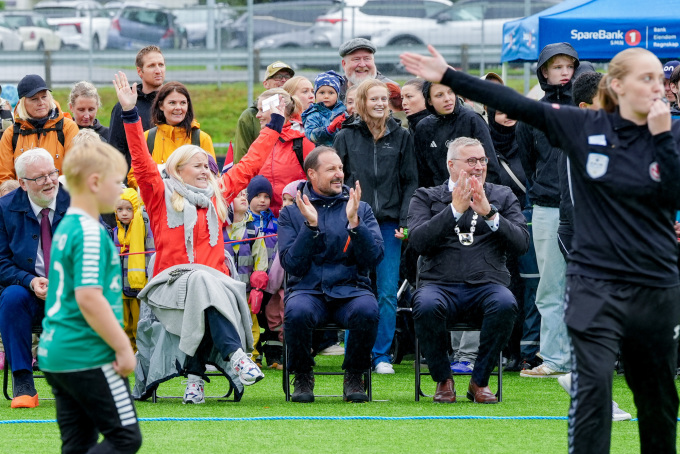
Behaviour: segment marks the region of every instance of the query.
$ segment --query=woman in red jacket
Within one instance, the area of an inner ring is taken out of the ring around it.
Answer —
[[[156,254],[153,275],[157,277],[170,267],[184,264],[195,273],[204,273],[202,266],[230,274],[225,264],[223,227],[227,220],[227,206],[258,172],[279,139],[284,120],[281,111],[284,105],[271,105],[271,121],[263,129],[245,157],[218,181],[209,170],[207,153],[199,147],[192,145],[180,146],[167,160],[166,172],[170,177],[162,178],[147,148],[140,120],[135,107],[137,95],[136,86],[130,87],[124,73],[120,71],[113,82],[123,111],[122,115],[128,143],[132,157],[132,164],[149,217],[155,240]],[[188,355],[184,366],[189,378],[184,398],[184,403],[204,403],[202,376],[205,370],[203,358],[199,358],[205,342],[217,348],[225,361],[229,358],[236,374],[244,385],[254,384],[265,376],[242,349],[242,338],[253,343],[247,336],[251,327],[237,326],[218,310],[221,301],[209,301],[203,306],[209,306],[205,311],[205,333],[210,332],[212,339],[203,338],[199,347]]]
[[[316,146],[305,137],[303,126],[300,119],[301,105],[299,100],[281,88],[266,90],[258,99],[257,105],[258,111],[256,117],[260,122],[262,128],[269,123],[272,114],[272,110],[263,110],[262,102],[269,97],[278,94],[285,104],[283,114],[285,119],[279,140],[274,145],[269,156],[259,173],[265,177],[272,184],[273,192],[270,208],[277,218],[282,205],[282,192],[286,185],[294,180],[307,179],[302,167],[304,159]]]

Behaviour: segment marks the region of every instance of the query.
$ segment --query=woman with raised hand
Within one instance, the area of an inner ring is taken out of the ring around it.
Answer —
[[[137,95],[136,86],[130,87],[124,73],[120,72],[115,76],[114,85],[123,111],[122,117],[140,191],[148,213],[155,240],[156,253],[152,279],[137,297],[150,307],[165,329],[179,337],[179,348],[186,356],[183,370],[189,375],[184,403],[204,403],[203,380],[206,362],[230,361],[231,371],[243,385],[251,385],[263,378],[263,374],[245,351],[252,351],[251,321],[243,284],[228,277],[231,273],[225,263],[223,227],[227,220],[227,206],[258,172],[280,135],[284,120],[282,113],[283,104],[270,104],[271,118],[244,158],[218,180],[211,173],[208,162],[209,153],[196,145],[180,146],[167,160],[166,177],[162,177],[148,151],[140,119],[135,106]],[[220,354],[216,361],[215,350]]]
[[[600,83],[599,96],[602,109],[598,111],[532,101],[508,88],[451,70],[435,48],[429,45],[431,57],[408,53],[402,54],[401,61],[409,71],[431,81],[447,85],[461,95],[499,110],[544,132],[552,145],[561,148],[570,158],[575,233],[567,272],[566,309],[565,318],[572,344],[573,368],[569,425],[569,450],[576,453],[609,453],[611,433],[612,369],[620,343],[628,383],[633,393],[638,412],[641,452],[675,452],[678,400],[675,380],[680,315],[677,238],[673,227],[680,191],[680,122],[672,123],[668,104],[664,97],[664,74],[662,65],[655,55],[643,48],[629,48],[617,54],[609,64],[609,73]],[[643,367],[638,366],[638,357],[647,357]]]

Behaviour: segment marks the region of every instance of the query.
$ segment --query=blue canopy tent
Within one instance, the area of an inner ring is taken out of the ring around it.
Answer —
[[[538,43],[539,49],[552,42],[570,42],[579,53],[579,58],[589,60],[609,60],[620,51],[632,47],[641,47],[649,50],[661,59],[679,58],[680,54],[680,18],[675,13],[680,7],[680,0],[649,1],[631,0],[592,0],[582,5],[560,12],[539,16],[539,36]]]
[[[501,62],[520,61],[530,62],[538,59],[539,50],[542,48],[538,46],[539,30],[539,17],[546,15],[559,13],[592,1],[594,0],[567,0],[552,7],[533,15],[520,19],[504,23],[503,31],[503,42],[501,58]]]

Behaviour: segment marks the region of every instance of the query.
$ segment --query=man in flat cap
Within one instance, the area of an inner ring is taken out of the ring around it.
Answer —
[[[345,75],[342,80],[340,91],[340,98],[344,100],[346,89],[354,85],[358,85],[364,80],[368,78],[374,78],[382,81],[386,83],[396,83],[378,72],[374,60],[374,55],[376,51],[375,45],[369,40],[362,38],[353,38],[342,44],[339,49],[339,53],[342,58],[342,65]]]
[[[260,133],[260,124],[256,117],[257,111],[257,97],[253,104],[242,112],[237,123],[237,129],[234,141],[234,148],[233,161],[235,165],[247,152],[250,146]],[[265,90],[282,87],[286,81],[293,77],[295,73],[291,66],[281,61],[276,61],[269,65],[266,70],[263,85]]]

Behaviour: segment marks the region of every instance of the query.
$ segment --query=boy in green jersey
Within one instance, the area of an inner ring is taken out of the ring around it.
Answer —
[[[127,172],[127,165],[122,155],[108,144],[79,144],[71,149],[64,160],[63,169],[71,195],[71,205],[54,234],[51,251],[50,280],[45,307],[45,317],[38,351],[39,361],[56,398],[57,417],[62,439],[62,452],[84,452],[96,446],[100,432],[105,437],[99,448],[104,452],[134,453],[141,447],[141,435],[134,406],[130,395],[127,377],[134,369],[136,362],[129,340],[122,328],[122,284],[119,259],[114,244],[98,220],[100,213],[111,213],[122,191],[122,182]]]

